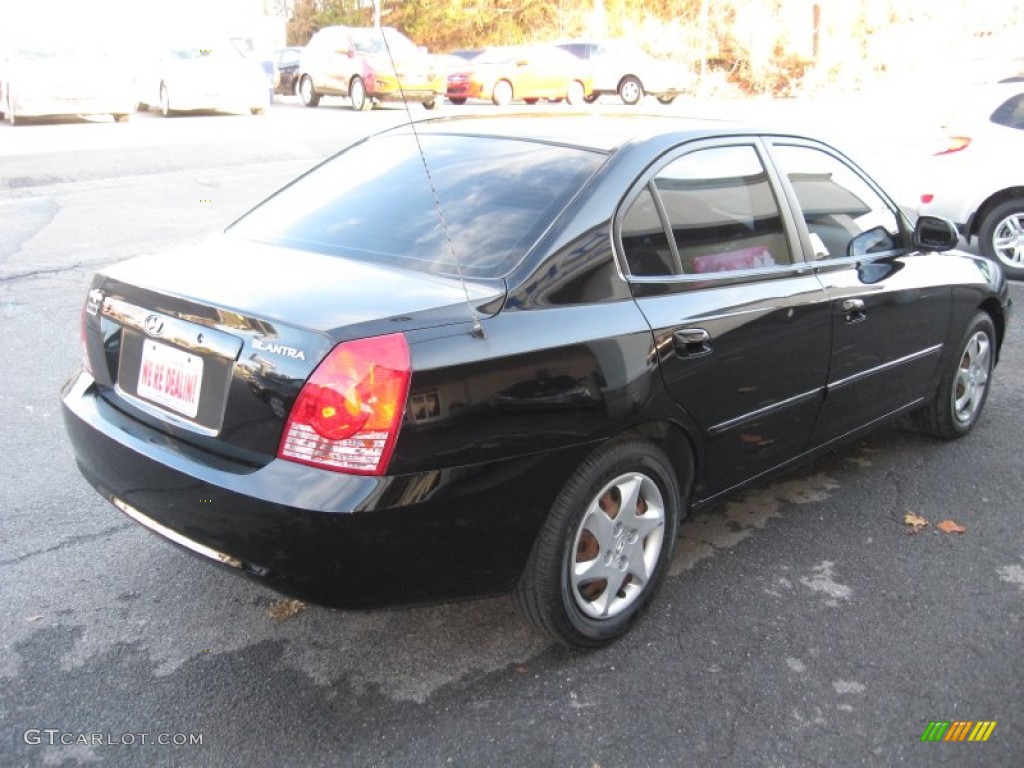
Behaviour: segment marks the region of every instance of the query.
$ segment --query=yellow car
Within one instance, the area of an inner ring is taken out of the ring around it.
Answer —
[[[557,100],[565,99],[569,104],[582,104],[592,91],[591,79],[584,71],[584,65],[574,56],[553,46],[514,46],[493,48],[486,50],[473,59],[464,67],[450,73],[448,79],[447,97],[455,105],[465,104],[468,99],[490,99],[495,105],[503,106],[515,100],[534,103],[542,99]]]

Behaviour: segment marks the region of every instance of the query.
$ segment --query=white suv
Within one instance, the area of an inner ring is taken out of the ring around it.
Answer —
[[[950,135],[947,145],[930,160],[920,198],[919,213],[948,218],[956,224],[967,241],[976,236],[982,254],[999,262],[1008,278],[1024,279],[1024,85],[1020,81],[980,87],[966,99],[965,106],[957,107],[957,116],[947,125]]]

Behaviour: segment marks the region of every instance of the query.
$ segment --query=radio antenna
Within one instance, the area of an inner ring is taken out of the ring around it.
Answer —
[[[453,241],[437,188],[434,182],[416,125],[411,112],[404,88],[387,36],[379,23],[378,14],[378,25],[398,86],[401,98],[424,170],[434,203],[456,271],[470,315],[472,324],[471,335],[477,338],[484,339],[486,335],[470,296],[468,288]]]

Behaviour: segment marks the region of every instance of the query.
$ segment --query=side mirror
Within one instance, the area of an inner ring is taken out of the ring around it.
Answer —
[[[916,223],[914,231],[914,243],[916,248],[935,251],[946,251],[956,247],[959,242],[959,233],[955,225],[947,219],[931,216],[921,216]]]

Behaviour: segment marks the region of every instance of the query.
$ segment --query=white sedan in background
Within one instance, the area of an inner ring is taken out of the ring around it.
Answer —
[[[662,104],[668,104],[692,87],[694,76],[682,65],[656,59],[648,54],[640,47],[625,40],[570,40],[556,45],[585,62],[592,81],[592,93],[588,98],[595,101],[601,94],[617,94],[625,104],[635,105],[646,95],[654,95]]]
[[[130,71],[125,62],[103,50],[101,46],[90,47],[82,44],[68,44],[51,41],[34,41],[14,44],[0,52],[0,112],[12,126],[24,118],[34,117],[112,115],[117,122],[128,120],[135,107]]]
[[[155,63],[140,73],[137,82],[139,107],[145,109],[157,105],[164,116],[193,111],[221,111],[263,113],[269,107],[271,95],[266,75],[259,62],[242,54],[230,40],[212,40],[173,45],[163,49]]]
[[[945,144],[929,161],[921,194],[919,213],[952,219],[966,240],[976,237],[982,254],[999,262],[1008,278],[1024,279],[1024,82],[1005,82],[978,88],[957,106],[956,116],[945,125],[949,135]]]

